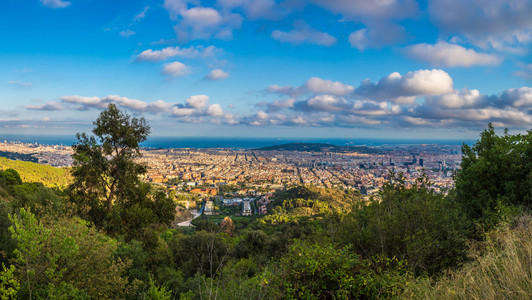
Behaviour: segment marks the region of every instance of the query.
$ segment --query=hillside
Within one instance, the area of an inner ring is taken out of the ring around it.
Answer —
[[[280,190],[274,194],[274,199],[268,206],[268,211],[274,211],[278,214],[286,214],[292,216],[308,216],[326,212],[344,212],[349,211],[354,207],[352,206],[361,200],[359,194],[353,191],[346,190],[328,189],[312,186],[296,186],[286,190]]]
[[[65,187],[71,182],[71,176],[69,170],[64,168],[57,168],[30,162],[18,161],[14,161],[0,156],[0,169],[3,170],[11,168],[17,170],[24,182],[39,182],[48,187]]]
[[[346,153],[354,152],[365,153],[377,153],[381,151],[381,150],[364,146],[342,146],[324,143],[289,143],[287,144],[277,145],[255,149],[255,150],[266,151],[291,151],[314,152],[323,152]]]

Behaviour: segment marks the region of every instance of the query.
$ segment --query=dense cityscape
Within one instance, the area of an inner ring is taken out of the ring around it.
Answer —
[[[376,147],[375,153],[347,153],[264,150],[212,148],[200,149],[144,149],[140,162],[150,167],[144,179],[154,184],[165,185],[171,189],[199,194],[216,195],[220,186],[239,186],[238,194],[253,196],[298,184],[357,190],[364,195],[374,195],[389,177],[390,172],[403,173],[407,185],[413,184],[417,178],[424,174],[428,176],[436,192],[453,187],[452,173],[460,168],[461,155],[460,146],[450,145],[401,145]],[[68,167],[72,165],[72,147],[61,145],[45,145],[8,141],[4,141],[0,146],[0,151],[30,155],[42,164],[58,167]]]

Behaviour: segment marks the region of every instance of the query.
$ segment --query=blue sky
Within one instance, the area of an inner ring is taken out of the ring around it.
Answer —
[[[435,0],[425,1],[403,0],[211,0],[112,0],[5,0],[0,15],[0,134],[69,134],[90,130],[92,121],[111,101],[131,114],[149,119],[154,135],[166,136],[338,137],[427,138],[474,138],[490,122],[499,127],[507,127],[517,132],[529,129],[532,125],[532,64],[530,50],[532,40],[532,0]]]

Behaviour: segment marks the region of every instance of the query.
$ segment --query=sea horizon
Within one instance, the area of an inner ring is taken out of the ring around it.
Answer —
[[[309,138],[287,137],[184,137],[154,136],[149,138],[140,145],[144,148],[159,148],[163,149],[176,148],[221,148],[244,149],[251,149],[291,143],[325,143],[342,146],[390,146],[413,145],[431,144],[442,145],[452,145],[473,144],[475,140],[447,139],[416,139],[362,138]],[[68,135],[15,135],[5,134],[0,136],[0,142],[11,142],[34,143],[45,145],[56,145],[71,146],[77,142],[76,136]]]

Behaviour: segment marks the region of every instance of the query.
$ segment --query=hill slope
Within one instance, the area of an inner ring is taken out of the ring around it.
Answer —
[[[0,169],[3,170],[11,168],[16,170],[20,175],[24,182],[39,182],[48,187],[66,187],[72,180],[69,169],[61,168],[57,168],[30,162],[18,161],[14,161],[0,156]]]

